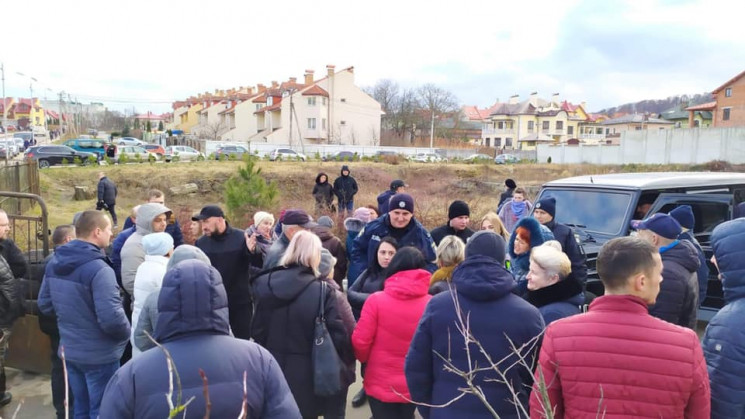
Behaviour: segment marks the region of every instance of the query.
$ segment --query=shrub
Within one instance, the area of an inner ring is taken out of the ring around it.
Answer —
[[[316,151],[314,155],[314,159],[319,161],[322,160],[321,156],[319,151]]]
[[[129,158],[127,154],[120,154],[119,156],[118,163],[121,164],[126,164],[129,160]]]
[[[63,158],[61,162],[62,165],[64,166],[69,164],[69,162],[67,158]]]
[[[87,159],[90,164],[97,164],[98,162],[98,158],[94,155],[92,155],[87,158]]]
[[[550,155],[547,159],[547,163],[550,164],[552,163],[552,158]]]
[[[229,161],[236,161],[237,159],[237,154],[235,153],[231,153],[227,156]]]
[[[112,160],[111,159],[108,155],[104,155],[104,156],[103,160],[105,161],[107,165],[109,165],[113,164]]]
[[[151,165],[152,164],[157,160],[157,157],[152,153],[148,153],[148,161]]]
[[[276,204],[279,194],[279,190],[275,181],[267,182],[262,175],[260,168],[256,168],[254,159],[246,158],[244,166],[225,183],[224,197],[228,213],[232,220],[238,223],[247,216],[260,209],[267,209],[272,207]]]

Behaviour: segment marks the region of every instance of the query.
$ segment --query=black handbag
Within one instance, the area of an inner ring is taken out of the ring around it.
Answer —
[[[314,337],[312,349],[312,356],[314,380],[314,393],[318,396],[330,396],[339,393],[342,389],[341,370],[342,372],[342,363],[327,329],[324,313],[324,302],[327,284],[321,280],[321,286],[319,312],[315,320]]]

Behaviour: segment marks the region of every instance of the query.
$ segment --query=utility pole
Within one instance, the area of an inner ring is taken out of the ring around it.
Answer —
[[[434,123],[435,113],[434,109],[432,110],[431,123],[430,143],[430,151],[433,151],[434,128]]]

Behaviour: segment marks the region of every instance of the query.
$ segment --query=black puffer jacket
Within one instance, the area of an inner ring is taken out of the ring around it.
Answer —
[[[15,278],[10,266],[4,257],[0,256],[0,326],[5,327],[10,327],[17,318],[24,315],[23,298],[20,288],[20,280]]]
[[[0,254],[6,261],[10,267],[15,278],[25,278],[27,274],[28,268],[27,262],[22,252],[12,240],[7,238],[0,240]]]
[[[697,321],[698,291],[697,271],[699,267],[699,261],[696,249],[692,244],[686,241],[679,241],[673,247],[666,249],[661,249],[661,256],[663,264],[662,281],[656,303],[649,308],[650,314],[668,322],[695,330]]]
[[[356,180],[351,175],[348,166],[344,165],[341,170],[341,175],[334,180],[333,189],[340,203],[345,203],[353,200],[358,191],[358,186]],[[350,174],[346,175],[342,173],[349,170]]]
[[[550,222],[545,224],[552,232],[556,240],[560,242],[563,252],[569,257],[571,264],[571,270],[573,277],[577,280],[584,286],[587,280],[586,256],[582,251],[575,238],[573,230],[568,226],[558,223],[554,219]]]
[[[319,173],[316,178],[314,188],[313,186],[312,194],[315,199],[316,205],[326,206],[330,206],[333,202],[334,196],[334,190],[332,185],[328,181],[328,176],[324,173]],[[327,177],[325,181],[321,182],[320,179],[323,176]]]
[[[98,201],[106,203],[108,205],[115,205],[116,201],[117,193],[117,188],[114,182],[105,176],[99,180],[97,189],[97,193]]]
[[[375,292],[382,291],[384,287],[384,282],[386,278],[382,271],[374,272],[370,271],[370,269],[366,269],[361,273],[359,277],[347,291],[347,297],[352,309],[355,319],[359,320],[364,303],[371,294]]]
[[[265,272],[256,278],[253,287],[256,308],[252,326],[252,337],[273,355],[282,369],[303,417],[315,417],[322,413],[324,399],[314,395],[313,378],[312,346],[315,321],[319,308],[321,284],[310,269],[303,266],[294,265],[286,268],[278,267]],[[327,328],[342,361],[346,365],[353,364],[354,360],[351,338],[344,325],[333,289],[327,286],[324,302]],[[348,386],[354,379],[354,371],[346,371],[345,376]]]

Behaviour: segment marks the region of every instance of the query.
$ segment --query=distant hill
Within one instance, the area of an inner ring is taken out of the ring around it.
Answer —
[[[703,94],[685,95],[678,95],[669,97],[665,99],[649,99],[633,103],[629,103],[601,110],[597,112],[611,116],[618,113],[632,114],[635,113],[643,113],[658,114],[668,109],[676,107],[682,104],[686,104],[686,106],[690,106],[713,101],[713,96],[709,93],[701,93]]]

